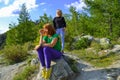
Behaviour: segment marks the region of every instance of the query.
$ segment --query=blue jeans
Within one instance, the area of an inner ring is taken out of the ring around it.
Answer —
[[[60,50],[64,50],[64,43],[65,31],[64,32],[63,28],[59,28],[61,29],[56,29],[56,32],[59,36],[60,34],[61,40],[62,49]]]
[[[58,59],[60,59],[62,55],[62,53],[61,52],[54,49],[50,47],[41,47],[36,51],[38,52],[38,56],[41,63],[42,67],[50,68],[51,62],[51,60]]]

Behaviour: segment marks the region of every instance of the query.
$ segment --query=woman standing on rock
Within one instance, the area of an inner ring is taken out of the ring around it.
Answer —
[[[42,77],[46,79],[48,79],[50,77],[52,68],[51,68],[50,64],[51,66],[51,60],[53,59],[57,59],[61,58],[62,54],[60,51],[61,51],[61,46],[60,41],[58,35],[59,34],[56,34],[55,30],[51,24],[48,23],[43,26],[43,29],[40,30],[40,41],[39,46],[38,44],[35,48],[36,51],[37,49],[39,59],[40,59],[41,64],[43,68],[42,69]]]
[[[64,52],[64,39],[65,33],[66,23],[64,17],[62,16],[62,12],[59,8],[56,12],[56,16],[53,20],[53,24],[55,29],[56,29],[56,32],[59,36],[60,34],[61,39],[61,43],[62,47],[61,52],[65,53]]]

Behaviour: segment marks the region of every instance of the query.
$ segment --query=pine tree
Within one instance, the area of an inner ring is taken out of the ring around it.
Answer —
[[[21,8],[18,20],[20,24],[21,23],[26,22],[30,20],[30,17],[28,12],[26,8],[26,5],[24,3]]]
[[[12,25],[9,25],[11,29],[7,32],[7,37],[6,41],[7,45],[16,44],[23,44],[27,42],[30,42],[31,40],[31,42],[35,40],[37,36],[37,32],[35,28],[33,27],[35,27],[35,23],[34,22],[30,20],[29,13],[27,11],[25,4],[23,4],[21,8],[21,9],[18,20],[19,22],[19,23],[17,26],[16,24],[14,28],[14,25],[10,24]]]
[[[112,36],[114,35],[112,34],[117,35],[120,33],[118,30],[116,34],[116,30],[115,32],[116,28],[120,30],[118,26],[119,25],[120,25],[120,24],[115,24],[119,22],[118,21],[120,18],[120,4],[119,0],[84,0],[88,8],[86,10],[90,12],[91,18],[93,21],[94,19],[94,24],[92,25],[96,25],[96,28],[97,26],[99,30],[97,30],[98,32],[105,36],[109,36],[108,35]]]

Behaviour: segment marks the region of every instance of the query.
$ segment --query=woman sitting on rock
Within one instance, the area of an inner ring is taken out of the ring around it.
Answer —
[[[40,60],[42,67],[42,73],[41,73],[43,78],[47,79],[50,78],[51,72],[52,69],[50,65],[51,65],[51,60],[53,59],[57,59],[61,58],[62,54],[60,51],[61,51],[61,44],[58,36],[55,31],[55,30],[51,24],[48,23],[43,26],[43,29],[40,30],[40,39],[39,46],[38,44],[35,48],[36,51],[37,49],[38,55],[38,56]]]

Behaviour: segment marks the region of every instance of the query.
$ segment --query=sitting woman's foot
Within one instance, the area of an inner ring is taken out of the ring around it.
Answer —
[[[45,78],[46,69],[44,67],[41,72],[43,78]]]
[[[47,68],[45,75],[45,79],[49,79],[51,75],[52,69],[53,68],[49,68],[48,70]]]

